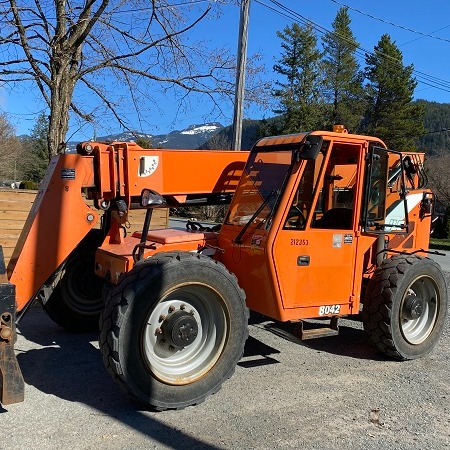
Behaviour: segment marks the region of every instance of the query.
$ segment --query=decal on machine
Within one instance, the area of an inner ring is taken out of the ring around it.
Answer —
[[[290,241],[290,245],[297,246],[305,246],[309,245],[309,240],[307,239],[291,238]]]
[[[341,234],[333,234],[333,248],[341,248],[342,246],[343,235]]]
[[[261,246],[264,236],[262,235],[256,234],[252,236],[251,241],[251,249],[254,254],[263,254],[263,250]]]
[[[404,203],[403,199],[399,199],[391,205],[388,209],[388,213],[385,220],[385,224],[394,225],[389,228],[393,231],[398,230],[402,230],[406,222],[405,217],[405,210]],[[409,213],[422,201],[423,197],[423,193],[421,191],[420,193],[408,194],[406,198],[407,206],[407,212]],[[394,226],[397,225],[397,227]]]
[[[261,235],[256,235],[256,234],[252,236],[251,243],[252,246],[260,246],[263,239],[263,236]]]
[[[159,164],[159,156],[141,156],[139,162],[138,177],[147,177],[153,174],[156,170]]]
[[[332,314],[339,314],[340,312],[341,305],[327,305],[319,307],[319,316],[327,315]]]
[[[351,234],[345,234],[344,237],[344,244],[352,244],[353,242],[353,235]]]
[[[71,180],[75,180],[75,169],[71,168],[63,168],[61,171],[61,177],[62,179]]]

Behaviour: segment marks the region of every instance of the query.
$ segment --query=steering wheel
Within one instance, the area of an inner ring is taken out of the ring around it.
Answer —
[[[287,216],[286,223],[285,225],[289,228],[303,228],[306,223],[306,219],[301,210],[298,206],[294,205],[292,205],[289,212]]]

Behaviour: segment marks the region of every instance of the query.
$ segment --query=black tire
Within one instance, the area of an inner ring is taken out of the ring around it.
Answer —
[[[104,282],[94,274],[95,254],[99,241],[99,234],[93,232],[72,253],[55,279],[56,285],[47,302],[43,305],[44,309],[53,321],[67,330],[79,332],[98,331],[99,318],[104,306],[102,295]]]
[[[178,409],[203,402],[208,396],[217,392],[224,381],[231,377],[243,352],[248,333],[248,310],[245,305],[245,292],[238,286],[237,279],[222,264],[202,255],[180,252],[158,254],[137,264],[128,274],[124,275],[118,286],[109,293],[100,321],[100,346],[105,366],[113,377],[128,394],[147,406],[157,410]]]
[[[437,343],[444,329],[448,306],[447,288],[444,276],[438,264],[429,259],[416,256],[397,256],[383,262],[377,270],[369,284],[365,295],[362,316],[364,328],[370,339],[380,351],[398,360],[407,360],[419,358],[431,352]]]

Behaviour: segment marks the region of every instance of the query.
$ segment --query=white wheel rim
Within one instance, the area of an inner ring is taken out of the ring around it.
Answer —
[[[175,385],[183,385],[191,383],[204,376],[216,363],[224,348],[228,333],[228,316],[226,307],[222,298],[215,290],[206,285],[193,283],[178,286],[165,295],[148,315],[142,335],[142,346],[144,359],[148,368],[156,378],[165,383]],[[161,330],[165,323],[162,318],[170,317],[170,314],[177,311],[184,311],[191,314],[197,323],[198,332],[193,342],[183,348],[176,347],[166,340]]]
[[[410,285],[406,292],[400,308],[400,327],[405,340],[411,344],[416,345],[423,343],[429,337],[433,330],[437,319],[439,308],[439,291],[434,281],[429,276],[422,276],[415,279]],[[422,304],[422,312],[418,318],[413,319],[409,318],[405,311],[405,300],[407,296],[415,296],[421,300]]]

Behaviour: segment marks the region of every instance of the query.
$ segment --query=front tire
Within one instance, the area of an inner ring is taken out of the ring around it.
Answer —
[[[365,330],[369,337],[381,352],[400,360],[406,360],[418,358],[430,353],[437,343],[444,329],[448,306],[447,287],[443,274],[438,264],[429,259],[416,256],[397,256],[383,262],[368,285],[363,307],[362,318]]]
[[[219,390],[223,382],[233,374],[237,363],[241,357],[248,334],[247,326],[248,318],[244,292],[240,289],[234,276],[228,272],[224,266],[205,256],[179,252],[160,254],[137,264],[109,294],[100,322],[101,331],[100,346],[107,369],[126,392],[144,404],[158,410],[182,408],[200,403]]]

